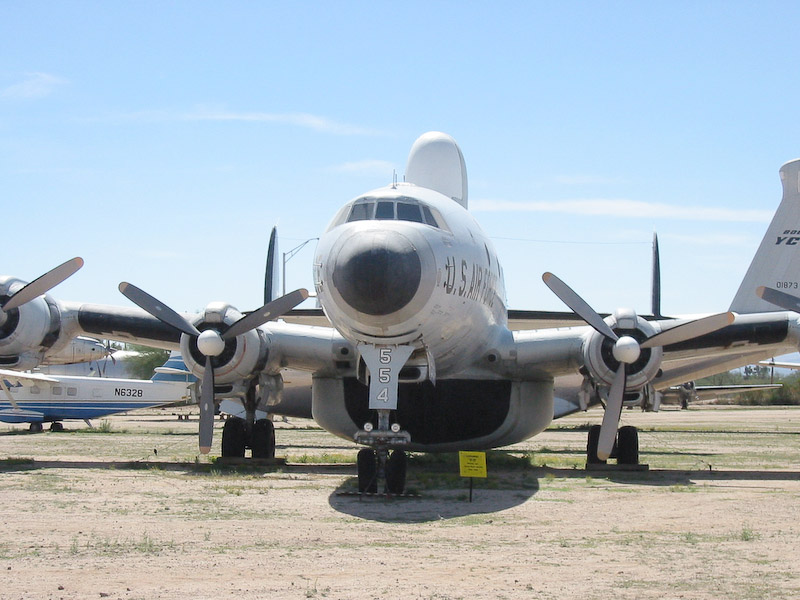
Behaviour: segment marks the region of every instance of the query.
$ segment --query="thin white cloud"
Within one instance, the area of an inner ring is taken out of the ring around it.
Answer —
[[[627,181],[621,178],[615,178],[586,175],[564,175],[555,177],[555,181],[557,184],[568,185],[617,185],[627,183]]]
[[[269,123],[287,124],[309,129],[320,132],[341,135],[379,135],[379,131],[345,123],[341,123],[321,116],[305,113],[280,113],[258,112],[234,112],[223,110],[211,111],[201,110],[196,112],[186,113],[180,116],[182,120],[199,121],[231,121]]]
[[[384,132],[355,125],[335,121],[326,117],[305,113],[234,112],[223,109],[211,109],[201,108],[193,111],[146,110],[108,116],[88,118],[89,121],[124,121],[147,122],[193,121],[204,122],[241,122],[290,125],[324,133],[349,136],[367,136],[384,135]]]
[[[361,175],[369,176],[380,175],[389,175],[396,169],[394,164],[388,161],[378,160],[365,160],[361,161],[349,162],[338,165],[331,166],[328,170],[332,172]]]
[[[671,233],[659,234],[659,238],[662,242],[666,241],[670,243],[689,244],[718,247],[723,246],[729,246],[737,248],[748,247],[758,243],[762,236],[743,235],[705,232],[703,235],[696,235]]]
[[[0,97],[16,100],[28,100],[44,98],[49,95],[59,86],[68,83],[65,79],[46,73],[35,72],[27,74],[23,81],[10,85],[0,90]]]
[[[769,222],[773,215],[772,211],[766,210],[681,206],[622,199],[585,199],[554,201],[518,202],[483,199],[478,199],[470,201],[470,208],[475,211],[492,212],[536,212],[557,213],[587,216],[599,216],[621,218],[636,218],[705,221],[740,222]]]

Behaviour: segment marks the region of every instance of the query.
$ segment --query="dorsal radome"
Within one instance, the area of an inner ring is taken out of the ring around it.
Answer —
[[[410,183],[436,191],[452,199],[464,207],[468,208],[468,195],[466,167],[462,152],[453,138],[446,134],[439,132],[428,132],[419,137],[413,145],[409,154],[406,170],[406,182]]]

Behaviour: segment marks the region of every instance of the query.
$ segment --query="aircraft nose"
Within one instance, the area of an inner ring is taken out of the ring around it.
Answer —
[[[422,268],[417,250],[409,239],[400,233],[393,231],[362,232],[349,240],[337,254],[333,271],[333,283],[343,300],[355,310],[373,316],[385,316],[402,309],[413,299],[420,285]]]

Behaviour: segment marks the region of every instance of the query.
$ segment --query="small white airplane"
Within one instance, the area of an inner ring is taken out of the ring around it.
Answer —
[[[149,380],[47,375],[0,369],[0,387],[5,397],[0,399],[0,421],[8,423],[30,423],[30,431],[35,433],[43,431],[43,423],[51,422],[50,431],[62,431],[64,420],[83,420],[91,426],[90,420],[118,413],[178,403],[196,403],[195,385],[196,378],[188,371],[179,355],[170,357],[162,367],[156,368],[154,376]]]
[[[626,308],[603,318],[553,273],[544,273],[543,281],[575,314],[507,311],[503,271],[493,245],[468,210],[467,177],[462,151],[451,137],[434,131],[421,136],[411,148],[404,181],[368,192],[346,203],[336,214],[317,244],[312,270],[318,301],[330,326],[303,324],[304,311],[292,311],[309,293],[298,289],[244,316],[227,303],[213,302],[200,314],[181,315],[130,283],[120,283],[120,292],[144,310],[102,305],[60,302],[43,295],[51,288],[40,284],[12,309],[0,305],[0,356],[8,366],[34,361],[41,351],[45,332],[52,331],[58,343],[81,334],[181,351],[189,369],[201,379],[199,442],[201,453],[211,449],[215,408],[224,399],[236,399],[245,409],[245,418],[229,418],[223,431],[222,456],[244,456],[245,448],[274,449],[272,422],[255,414],[281,402],[284,369],[303,371],[311,376],[312,414],[317,423],[334,434],[366,446],[358,455],[359,490],[375,491],[380,478],[389,493],[404,490],[407,450],[434,452],[502,447],[527,439],[549,426],[557,403],[584,408],[601,401],[605,406],[603,422],[590,430],[587,461],[606,461],[617,443],[617,462],[638,462],[638,435],[635,429],[617,427],[623,402],[650,397],[672,386],[796,350],[800,341],[800,299],[786,293],[800,288],[800,189],[800,159],[780,168],[785,195],[729,310],[701,318],[643,317]],[[0,296],[13,300],[27,288],[22,281],[0,277]]]

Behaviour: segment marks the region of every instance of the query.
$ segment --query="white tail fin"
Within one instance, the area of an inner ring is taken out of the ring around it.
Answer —
[[[771,312],[781,310],[774,305],[759,298],[754,291],[760,286],[781,290],[796,295],[800,295],[800,159],[785,163],[780,170],[783,192],[782,200],[732,303],[729,310],[738,313]]]

